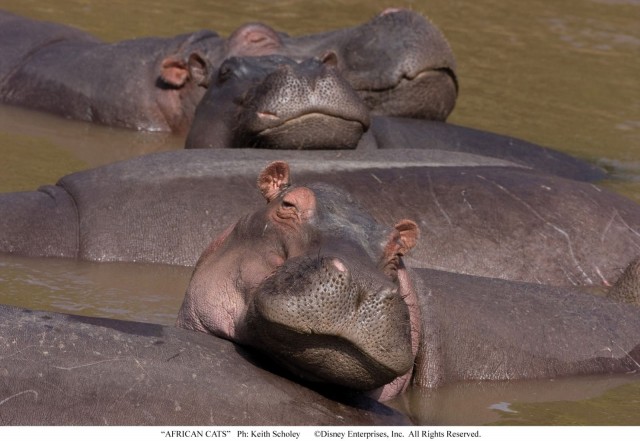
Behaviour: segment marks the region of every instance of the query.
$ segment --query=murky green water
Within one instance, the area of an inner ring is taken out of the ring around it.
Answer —
[[[280,1],[240,0],[232,3],[215,0],[150,1],[44,0],[1,0],[0,7],[35,18],[61,22],[77,26],[110,41],[149,35],[171,35],[206,27],[225,35],[244,22],[261,21],[295,35],[360,24],[387,6],[403,6],[425,13],[442,29],[450,41],[458,61],[461,92],[451,122],[519,137],[571,153],[606,166],[614,177],[603,184],[640,202],[640,2],[636,0],[532,0],[527,2],[508,0],[369,1]],[[29,259],[0,256],[0,303],[84,314],[172,324],[190,274],[190,269],[148,265],[83,263],[66,260]],[[433,392],[413,391],[401,399],[417,421],[426,424],[640,424],[638,377],[618,377],[454,386]],[[32,190],[67,173],[155,151],[180,148],[184,139],[168,134],[140,133],[77,122],[0,105],[0,191]]]

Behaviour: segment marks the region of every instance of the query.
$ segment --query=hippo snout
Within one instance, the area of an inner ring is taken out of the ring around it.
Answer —
[[[396,286],[375,268],[363,267],[340,257],[312,255],[290,259],[262,283],[255,293],[248,310],[249,328],[254,335],[255,346],[298,375],[309,380],[338,384],[361,390],[369,390],[386,384],[409,371],[413,363],[411,346],[408,308],[399,294]]]

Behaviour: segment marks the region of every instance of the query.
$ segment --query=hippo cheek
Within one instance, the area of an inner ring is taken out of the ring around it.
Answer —
[[[372,283],[368,277],[367,283],[358,283],[342,261],[335,258],[305,258],[290,260],[264,282],[255,294],[249,308],[248,325],[253,335],[253,344],[290,370],[304,379],[335,384],[362,390],[370,390],[388,383],[409,371],[413,364],[408,309],[390,282]],[[373,280],[382,281],[377,273]]]
[[[458,88],[455,74],[449,69],[425,70],[411,78],[405,77],[392,87],[384,89],[372,89],[358,90],[358,93],[374,115],[394,116],[416,118],[439,121],[445,121],[448,116],[454,109],[458,92]]]

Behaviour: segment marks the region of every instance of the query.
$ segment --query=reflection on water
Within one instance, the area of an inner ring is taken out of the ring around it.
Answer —
[[[296,35],[359,24],[388,6],[403,6],[425,13],[444,31],[457,57],[461,91],[451,122],[519,137],[593,160],[611,170],[614,178],[604,184],[640,202],[640,25],[640,1],[630,0],[532,0],[526,3],[518,0],[455,0],[397,1],[390,5],[387,0],[322,1],[212,0],[153,1],[41,0],[4,0],[2,7],[30,17],[61,22],[80,27],[108,41],[151,35],[172,35],[208,27],[226,36],[242,23],[259,20]],[[50,259],[28,259],[0,256],[0,303],[79,314],[172,324],[192,270],[185,268],[132,264],[97,264]],[[628,402],[638,403],[640,393],[636,377],[612,377],[509,383],[479,383],[452,385],[437,391],[412,390],[395,404],[404,406],[417,422],[424,424],[482,424],[496,422],[535,424],[640,424]],[[0,191],[28,190],[55,181],[63,174],[147,153],[181,148],[184,139],[169,134],[141,133],[83,123],[0,105]],[[633,386],[623,386],[633,379]]]
[[[591,376],[546,380],[502,382],[465,382],[449,385],[437,390],[414,389],[389,403],[394,407],[409,414],[415,423],[422,425],[482,425],[486,424],[511,425],[640,425],[640,414],[637,409],[640,402],[640,374],[629,375]]]

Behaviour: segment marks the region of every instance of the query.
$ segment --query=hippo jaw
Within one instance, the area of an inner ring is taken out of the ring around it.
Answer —
[[[444,69],[425,70],[412,77],[403,77],[394,85],[377,89],[357,90],[364,103],[371,109],[372,115],[396,116],[441,121],[445,121],[454,108],[457,97],[458,88],[456,78],[451,69],[443,68]],[[428,107],[423,103],[429,103]]]
[[[450,46],[444,35],[430,20],[418,13],[409,10],[392,8],[384,11],[365,24],[335,37],[339,44],[332,42],[322,47],[334,50],[338,53],[340,71],[375,115],[379,115],[420,118],[444,121],[454,108],[458,93],[458,82],[456,74],[456,61]]]
[[[253,336],[251,345],[263,351],[290,371],[307,380],[336,384],[359,390],[371,390],[389,383],[411,369],[413,361],[408,309],[392,283],[384,277],[372,281],[361,282],[341,258],[306,256],[289,260],[273,274],[258,288],[248,309],[248,328]],[[372,272],[366,271],[368,280]]]

